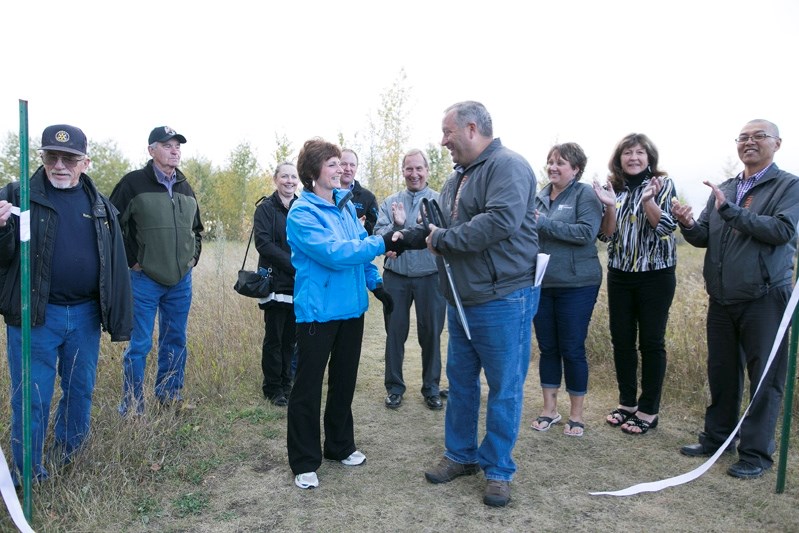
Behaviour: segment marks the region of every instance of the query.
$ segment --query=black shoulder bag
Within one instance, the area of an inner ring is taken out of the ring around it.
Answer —
[[[272,287],[272,269],[259,268],[258,271],[251,271],[245,270],[246,262],[250,246],[252,242],[254,234],[254,225],[251,231],[242,266],[238,273],[237,281],[233,287],[235,291],[244,296],[254,298],[266,298],[273,292]],[[257,207],[266,197],[262,197],[256,204]],[[274,220],[273,222],[273,233],[274,231]]]

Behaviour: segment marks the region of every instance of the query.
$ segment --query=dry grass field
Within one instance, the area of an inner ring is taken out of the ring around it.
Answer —
[[[190,350],[185,393],[198,407],[189,415],[149,411],[142,420],[121,420],[116,410],[121,388],[121,346],[103,339],[93,414],[93,433],[85,450],[69,468],[52,470],[54,478],[33,488],[35,530],[46,532],[144,531],[195,532],[314,531],[325,532],[378,531],[799,531],[799,432],[794,425],[785,494],[775,494],[775,470],[754,481],[742,481],[726,476],[725,468],[736,459],[726,455],[703,476],[687,485],[626,498],[590,496],[589,491],[615,490],[684,473],[701,463],[678,454],[679,445],[694,441],[701,426],[706,399],[704,325],[706,302],[701,276],[701,252],[682,245],[679,251],[678,292],[671,312],[668,337],[669,364],[659,427],[644,436],[628,436],[602,422],[617,400],[603,287],[593,318],[588,345],[591,370],[589,395],[586,400],[586,435],[581,439],[565,437],[561,425],[544,434],[528,428],[542,406],[534,345],[526,388],[524,421],[514,455],[520,468],[513,482],[513,500],[505,510],[486,507],[480,500],[485,481],[481,474],[438,486],[426,483],[423,468],[437,461],[443,450],[443,413],[427,410],[418,391],[421,384],[419,353],[412,330],[407,347],[405,370],[408,389],[403,406],[395,412],[384,408],[382,317],[375,299],[368,314],[359,379],[353,407],[358,447],[369,457],[364,467],[349,468],[327,460],[319,470],[320,488],[306,492],[294,488],[285,450],[285,409],[269,405],[261,395],[260,356],[263,316],[254,303],[231,290],[244,246],[237,243],[208,243],[195,274],[194,304],[190,321]],[[8,454],[8,375],[5,358],[0,358],[0,442]],[[1,512],[0,531],[14,530],[9,518]],[[153,362],[148,367],[148,392],[152,400]],[[568,408],[565,396],[560,408],[563,415]]]

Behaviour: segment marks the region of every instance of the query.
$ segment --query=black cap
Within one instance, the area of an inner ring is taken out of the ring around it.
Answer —
[[[70,125],[62,124],[48,126],[43,132],[41,142],[41,150],[52,150],[76,154],[86,156],[88,144],[85,134],[78,128]]]
[[[173,138],[175,138],[182,144],[187,142],[184,136],[176,132],[168,126],[159,126],[152,130],[149,136],[148,145],[151,145],[156,142],[165,142]]]

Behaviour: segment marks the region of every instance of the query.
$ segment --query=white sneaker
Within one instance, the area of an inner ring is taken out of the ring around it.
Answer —
[[[361,452],[357,450],[344,460],[340,460],[342,464],[348,466],[357,466],[363,464],[366,460],[366,456]]]
[[[296,486],[302,489],[308,489],[315,488],[319,486],[319,481],[317,476],[315,472],[309,472],[296,475],[294,481]]]

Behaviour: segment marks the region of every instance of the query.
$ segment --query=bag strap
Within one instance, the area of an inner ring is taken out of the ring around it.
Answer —
[[[245,253],[244,258],[241,269],[239,270],[244,270],[250,246],[252,242],[254,233],[254,225],[253,227],[250,234],[247,247]]]
[[[244,270],[250,246],[251,246],[254,234],[254,224],[250,233],[250,234],[241,269],[239,270]],[[260,197],[255,203],[256,208],[264,201],[268,198],[265,196]]]

